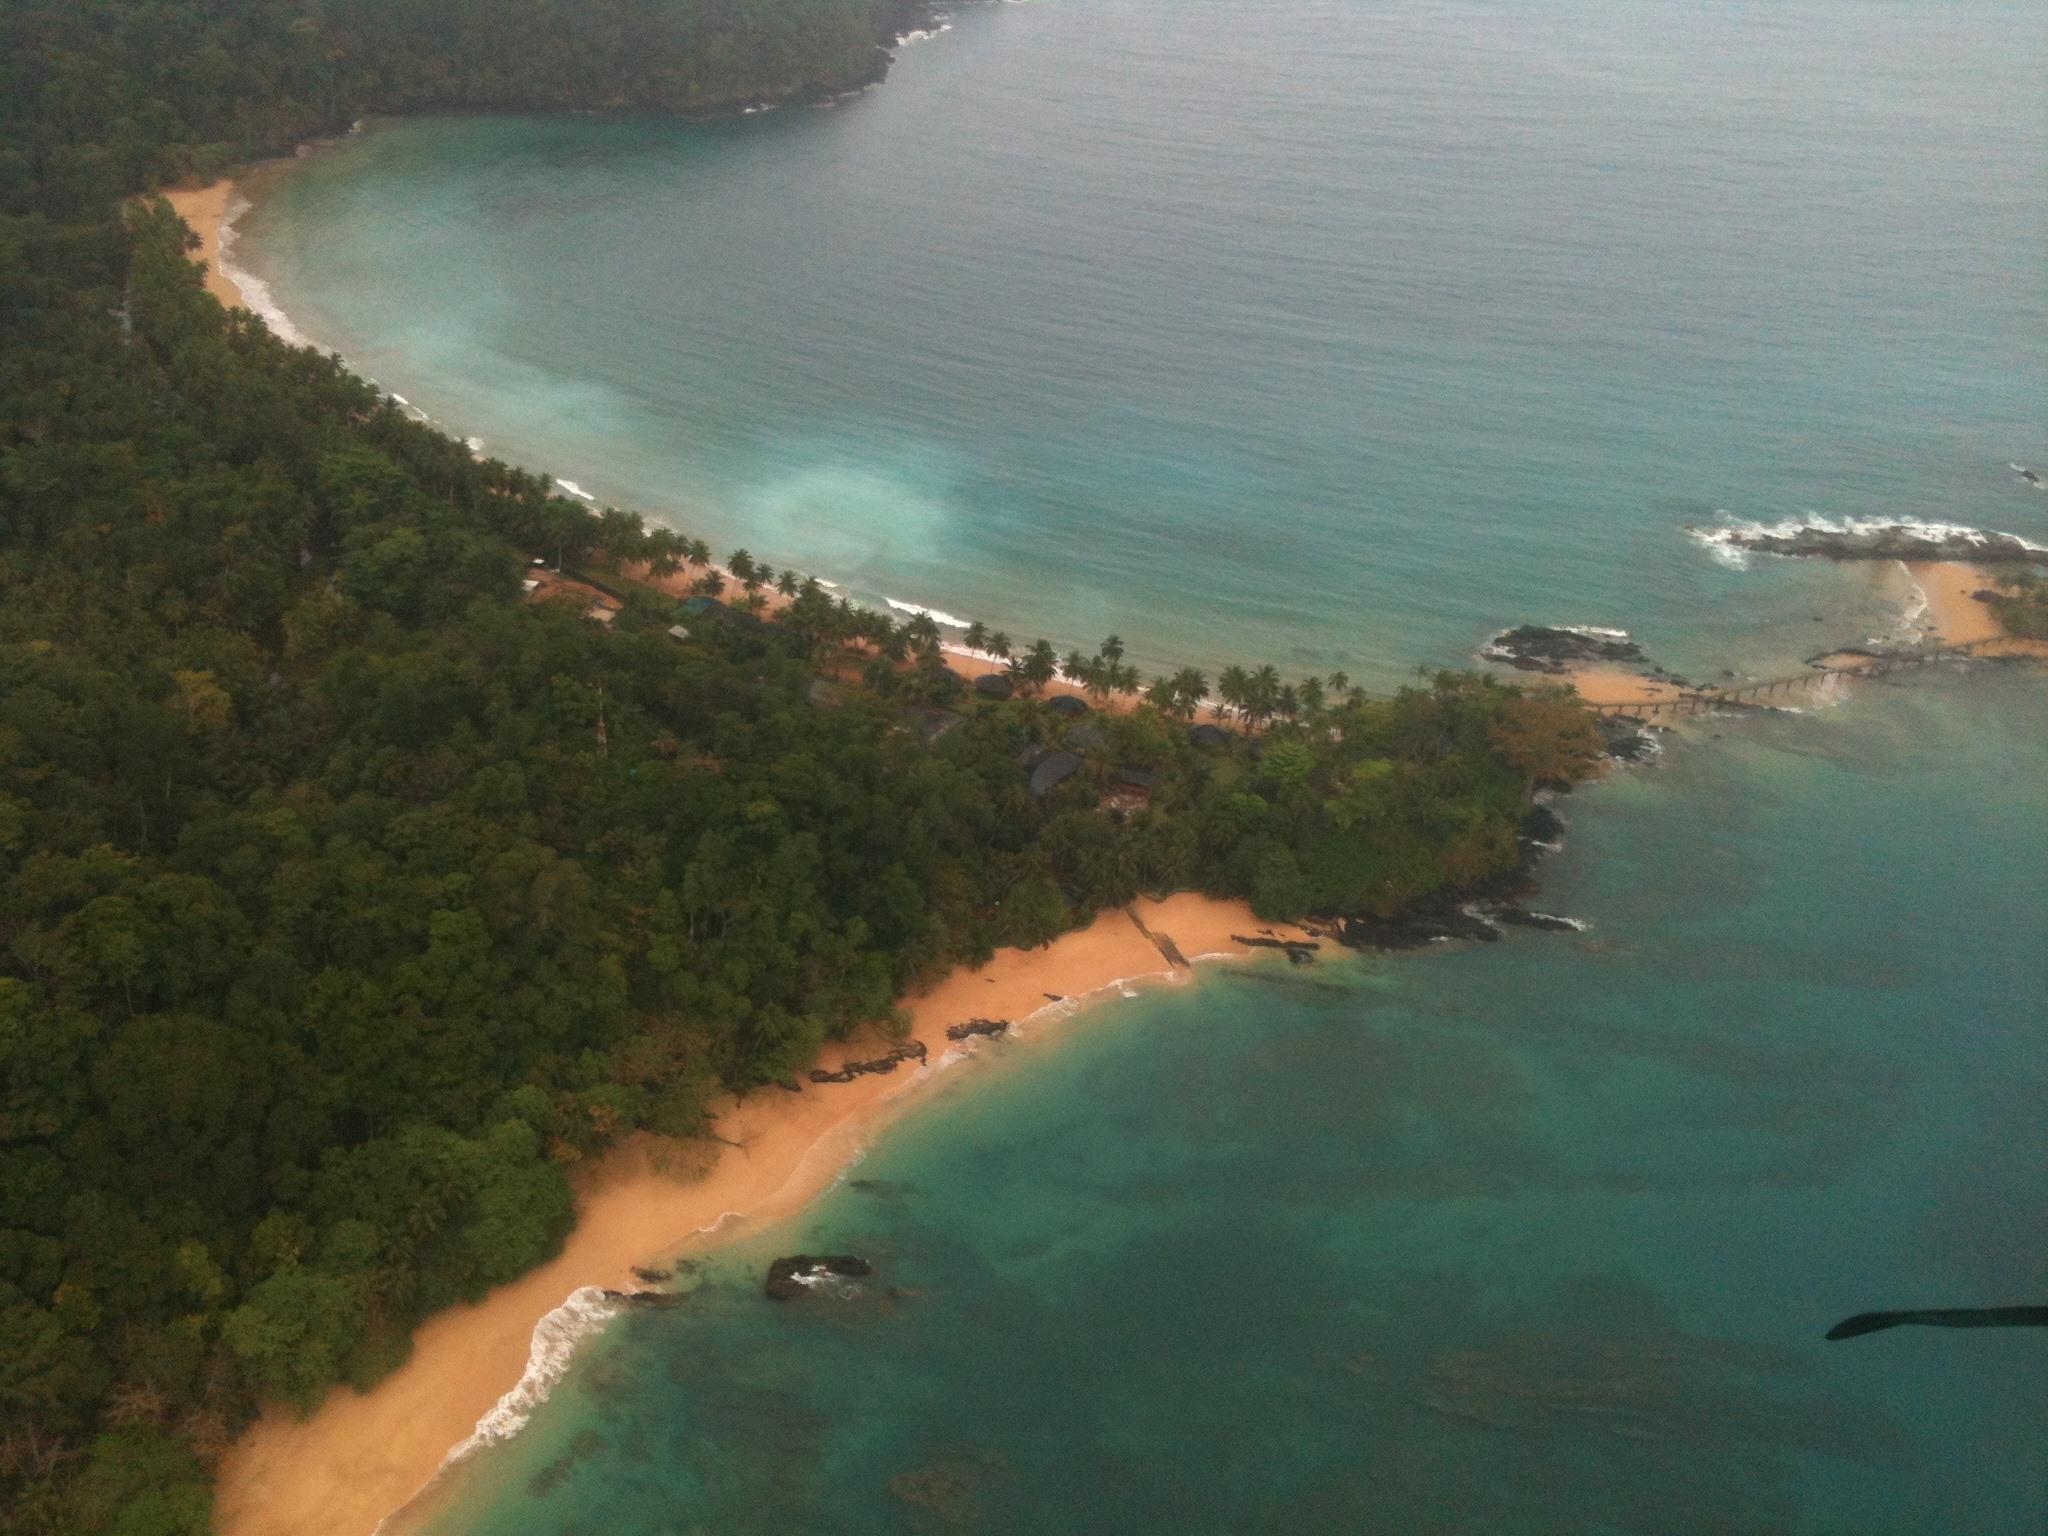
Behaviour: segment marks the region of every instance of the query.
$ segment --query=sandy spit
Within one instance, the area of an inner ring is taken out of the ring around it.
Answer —
[[[631,1270],[752,1232],[793,1213],[820,1194],[881,1127],[913,1099],[929,1072],[901,1071],[791,1093],[772,1088],[723,1105],[716,1118],[717,1143],[664,1144],[645,1137],[623,1146],[578,1180],[578,1225],[558,1257],[474,1304],[436,1315],[418,1329],[409,1361],[366,1395],[338,1389],[306,1420],[273,1409],[231,1449],[220,1468],[214,1524],[222,1536],[366,1536],[425,1490],[448,1454],[522,1377],[535,1325],[580,1286],[634,1288]],[[1049,1005],[1048,993],[1073,1000],[1120,991],[1119,983],[1173,984],[1188,979],[1139,923],[1190,959],[1247,954],[1231,935],[1273,932],[1241,904],[1185,894],[1100,916],[1093,924],[1034,951],[1003,950],[984,966],[956,972],[910,1005],[916,1034],[935,1060],[949,1048],[945,1027],[972,1017],[1022,1019]],[[871,1040],[827,1048],[822,1065],[878,1052]]]

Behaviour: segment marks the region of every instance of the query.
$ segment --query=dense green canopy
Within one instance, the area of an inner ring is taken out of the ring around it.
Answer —
[[[732,561],[738,579],[798,595],[786,628],[711,609],[674,638],[675,603],[623,582],[615,623],[520,597],[531,551],[605,571],[627,554],[671,568],[703,548],[552,496],[546,480],[473,457],[316,353],[291,349],[206,295],[167,205],[116,199],[377,107],[605,102],[692,106],[850,78],[867,67],[880,8],[866,0],[589,0],[566,11],[543,0],[329,0],[324,6],[65,0],[0,11],[0,1523],[0,1531],[176,1534],[205,1528],[209,1461],[264,1398],[299,1403],[389,1370],[422,1315],[506,1280],[549,1253],[571,1217],[566,1170],[633,1128],[690,1135],[711,1092],[790,1075],[829,1037],[888,1023],[896,996],[1001,944],[1034,944],[1137,892],[1188,886],[1248,895],[1268,914],[1391,909],[1510,862],[1528,776],[1585,768],[1583,718],[1474,679],[1445,677],[1390,702],[1239,672],[1229,695],[1264,739],[1197,748],[1185,733],[1201,674],[1162,679],[1135,713],[1094,722],[1081,773],[1035,798],[1019,756],[1074,729],[1031,697],[1055,675],[1049,643],[1018,655],[1015,702],[958,699],[925,626],[892,627]],[[1115,643],[1076,665],[1099,698],[1136,687]],[[1149,804],[1106,804],[1128,765],[1144,767]],[[941,734],[905,706],[951,700],[964,719]]]

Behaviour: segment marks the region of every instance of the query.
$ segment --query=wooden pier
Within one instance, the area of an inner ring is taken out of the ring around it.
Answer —
[[[1854,657],[1835,665],[1819,659],[1801,673],[1741,683],[1722,688],[1687,689],[1669,698],[1645,701],[1611,702],[1588,698],[1587,703],[1602,714],[1647,720],[1704,714],[1718,706],[1768,707],[1770,700],[1805,691],[1837,677],[1870,678],[1949,661],[1988,656],[2041,659],[2041,653],[2025,643],[2002,637],[1958,644],[1944,644],[1891,651],[1835,653]]]

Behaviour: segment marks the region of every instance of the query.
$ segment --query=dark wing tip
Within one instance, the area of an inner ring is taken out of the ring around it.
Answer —
[[[1843,1340],[1886,1329],[1896,1325],[1900,1319],[1900,1314],[1892,1312],[1869,1312],[1854,1315],[1840,1322],[1828,1330],[1825,1337],[1828,1341]]]

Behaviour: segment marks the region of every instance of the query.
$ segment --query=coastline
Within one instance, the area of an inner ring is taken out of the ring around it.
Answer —
[[[219,1536],[367,1536],[429,1492],[456,1447],[515,1431],[540,1392],[509,1400],[547,1344],[535,1331],[583,1287],[638,1288],[631,1270],[718,1245],[788,1217],[827,1190],[870,1139],[907,1107],[939,1067],[975,1049],[946,1039],[946,1027],[978,1016],[1042,1023],[1071,1016],[1087,1003],[1143,985],[1183,983],[1192,972],[1169,959],[1169,948],[1190,961],[1249,956],[1234,933],[1302,933],[1258,920],[1243,903],[1185,893],[1109,911],[1036,951],[1003,950],[982,966],[956,970],[909,1004],[914,1038],[930,1052],[931,1067],[787,1092],[770,1087],[716,1107],[711,1138],[686,1144],[635,1137],[578,1177],[576,1225],[558,1256],[477,1302],[434,1315],[416,1329],[408,1361],[365,1394],[337,1389],[305,1420],[273,1407],[230,1448],[219,1469],[214,1517]],[[827,1069],[876,1050],[873,1040],[828,1046],[819,1063]]]
[[[199,237],[200,247],[193,259],[205,265],[205,288],[229,310],[246,310],[250,307],[242,287],[223,269],[221,247],[229,231],[236,184],[234,178],[222,178],[202,187],[167,190],[161,194],[174,210]]]

